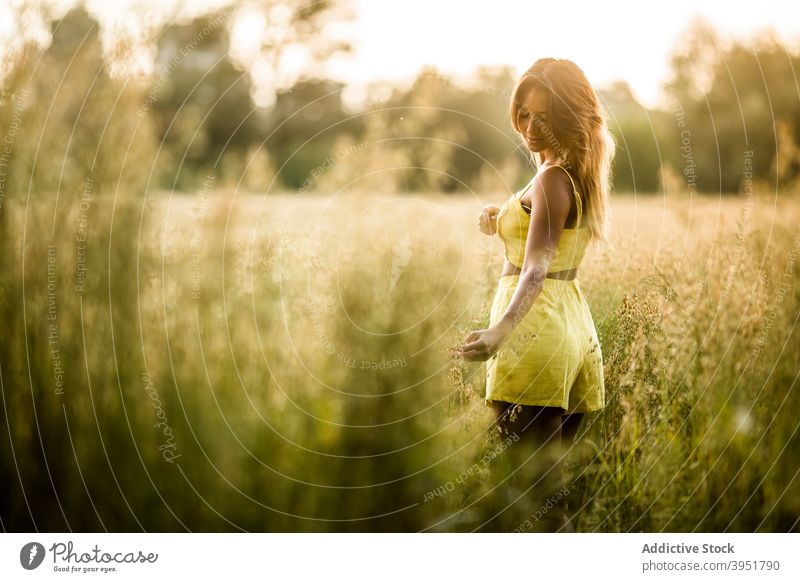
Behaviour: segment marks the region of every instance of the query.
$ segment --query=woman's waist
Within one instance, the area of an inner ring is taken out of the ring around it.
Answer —
[[[567,281],[574,280],[577,276],[577,267],[566,269],[552,270],[547,273],[546,278]],[[501,277],[520,275],[522,270],[511,262],[506,259],[501,275]]]

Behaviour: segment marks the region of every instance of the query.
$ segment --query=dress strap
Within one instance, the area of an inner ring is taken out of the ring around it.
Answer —
[[[577,208],[576,229],[580,228],[582,217],[582,203],[581,198],[576,188],[575,183],[570,173],[566,169],[559,165],[554,164],[554,166],[562,169],[568,176],[572,185],[573,189],[573,193],[576,199]]]
[[[562,166],[555,164],[554,163],[552,167],[558,167],[562,169],[566,173],[569,178],[573,188],[573,192],[576,191],[576,187],[573,179],[570,173]]]
[[[531,179],[523,188],[518,191],[515,195],[517,199],[521,199],[522,197],[527,191],[535,180],[536,176],[534,175]]]

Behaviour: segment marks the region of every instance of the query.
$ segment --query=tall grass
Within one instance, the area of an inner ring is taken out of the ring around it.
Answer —
[[[0,348],[4,444],[0,449],[4,483],[0,512],[5,530],[218,531],[477,531],[504,503],[493,482],[499,437],[489,430],[491,413],[483,404],[483,366],[451,359],[446,351],[472,329],[485,326],[502,255],[497,242],[474,232],[474,203],[435,196],[425,202],[401,197],[242,199],[216,189],[211,180],[209,189],[192,198],[148,199],[96,195],[82,207],[79,200],[9,202],[2,208],[0,316],[4,333]],[[683,224],[680,213],[638,203],[635,222],[625,217],[634,205],[621,197],[615,250],[592,250],[579,275],[597,323],[605,362],[608,407],[587,417],[569,461],[567,507],[580,531],[797,531],[798,502],[798,315],[796,203],[774,217],[761,210],[735,225],[741,202],[728,202],[715,228],[713,206],[696,209],[701,228]],[[662,222],[670,217],[658,235],[640,221]],[[520,523],[536,508],[524,507]]]

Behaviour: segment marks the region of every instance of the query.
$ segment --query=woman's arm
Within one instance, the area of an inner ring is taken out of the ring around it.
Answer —
[[[519,323],[529,311],[533,302],[540,292],[551,263],[556,258],[556,252],[571,205],[572,193],[570,189],[571,185],[561,171],[547,168],[535,182],[532,193],[531,223],[527,234],[525,256],[516,289],[505,312],[497,322],[496,327],[504,332],[506,337]]]
[[[454,351],[468,361],[486,360],[494,354],[528,312],[540,291],[556,252],[570,208],[572,195],[570,184],[560,171],[550,171],[549,167],[540,174],[534,182],[532,193],[532,205],[531,218],[526,241],[525,256],[517,286],[507,309],[498,321],[489,329],[470,332],[465,339],[465,345]]]

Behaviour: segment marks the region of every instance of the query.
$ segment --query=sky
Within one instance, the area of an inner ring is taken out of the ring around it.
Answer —
[[[800,45],[800,1],[755,2],[748,0],[702,1],[697,0],[641,1],[576,1],[540,2],[529,0],[495,0],[479,2],[462,0],[356,0],[359,18],[353,34],[358,51],[354,60],[334,72],[348,81],[362,84],[373,78],[405,78],[411,76],[425,63],[433,64],[442,72],[449,72],[466,78],[478,64],[511,64],[519,75],[537,59],[546,56],[573,60],[597,88],[620,78],[628,82],[637,98],[647,106],[663,105],[660,88],[668,78],[668,57],[693,17],[704,16],[720,34],[721,42],[731,38],[746,39],[765,33],[765,28],[771,27],[784,44],[797,50]]]
[[[472,72],[481,65],[512,65],[518,76],[537,59],[546,56],[571,59],[582,69],[596,89],[621,79],[628,82],[639,101],[648,107],[666,106],[661,88],[668,79],[669,54],[680,44],[681,36],[695,17],[704,17],[718,32],[723,45],[733,39],[748,40],[762,36],[770,28],[787,48],[800,52],[800,2],[789,0],[754,2],[750,0],[673,0],[653,2],[623,0],[538,2],[534,0],[352,0],[356,19],[336,29],[336,33],[349,39],[356,48],[352,55],[334,59],[320,72],[349,84],[342,97],[351,106],[364,99],[366,84],[380,80],[402,85],[410,83],[424,65],[433,65],[442,73],[468,83]],[[137,30],[136,17],[146,12],[151,15],[198,14],[208,8],[227,4],[230,0],[98,0],[86,0],[91,11],[114,25]],[[245,58],[259,46],[259,36],[286,15],[275,9],[267,18],[259,18],[253,9],[240,11],[230,24],[236,33],[231,50]],[[274,95],[275,82],[286,84],[286,75],[279,78],[264,59],[252,68],[258,103],[267,106]],[[17,4],[23,0],[0,0],[0,40],[7,51],[21,36],[3,16],[4,5]],[[28,35],[46,35],[46,26],[24,23]],[[294,68],[302,71],[308,64],[297,53]],[[76,0],[50,0],[63,10]]]

